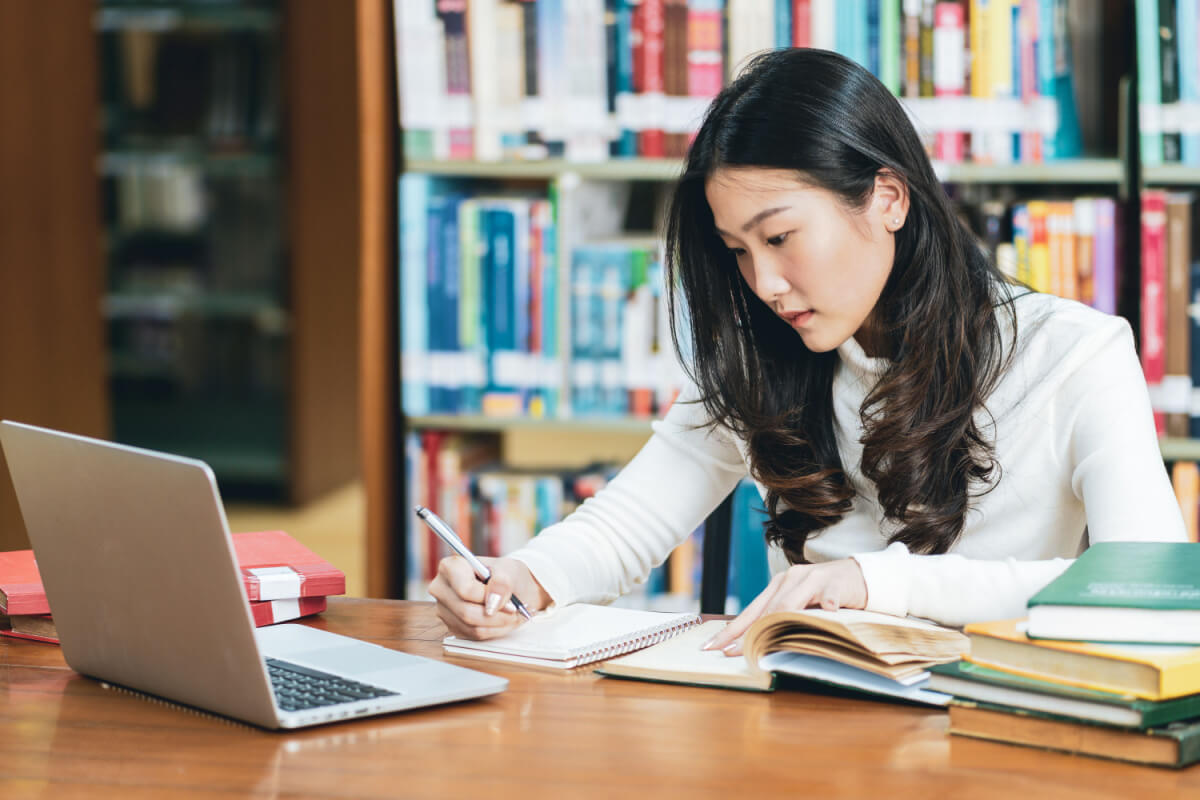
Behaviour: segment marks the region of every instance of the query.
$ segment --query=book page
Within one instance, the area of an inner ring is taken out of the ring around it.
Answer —
[[[546,659],[569,660],[628,645],[644,646],[654,642],[648,640],[639,645],[637,640],[672,628],[685,626],[698,619],[697,615],[688,613],[674,614],[587,604],[575,604],[536,614],[533,619],[506,636],[486,641],[476,641],[450,636],[442,641],[445,646],[476,651],[481,655],[495,653]]]
[[[769,688],[771,681],[770,675],[751,667],[743,656],[730,657],[717,650],[706,651],[700,649],[703,644],[725,627],[727,621],[713,620],[694,627],[676,637],[649,648],[606,662],[599,672],[606,675],[685,683],[702,683],[723,686],[737,686],[745,688]]]

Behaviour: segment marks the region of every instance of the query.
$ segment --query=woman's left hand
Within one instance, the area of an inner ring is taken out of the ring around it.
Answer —
[[[815,606],[834,611],[839,607],[860,609],[866,607],[867,589],[859,564],[852,557],[818,564],[795,565],[773,577],[764,591],[719,633],[705,645],[703,649],[719,649],[731,657],[742,654],[742,636],[754,621],[764,614],[786,610],[798,610]]]

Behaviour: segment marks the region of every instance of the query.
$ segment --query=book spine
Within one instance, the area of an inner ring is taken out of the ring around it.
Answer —
[[[1150,393],[1157,431],[1161,436],[1165,431],[1165,416],[1163,412],[1161,395],[1165,366],[1166,212],[1166,195],[1163,191],[1149,190],[1142,194],[1141,225],[1142,278],[1141,289],[1141,360]]]
[[[402,409],[407,416],[418,416],[429,413],[429,390],[426,379],[427,369],[428,333],[426,285],[427,210],[431,179],[425,175],[407,173],[400,177],[400,227],[402,334],[401,359]]]
[[[915,98],[920,96],[920,22],[921,0],[902,0],[903,33],[902,48],[903,70],[903,96],[907,98]]]
[[[817,49],[834,50],[836,46],[836,19],[835,0],[811,0],[810,9],[810,19],[811,47]]]
[[[900,0],[879,0],[879,26],[878,30],[879,62],[879,78],[893,95],[900,96],[902,91],[901,70],[901,47],[902,39],[900,19]]]
[[[1030,106],[1039,99],[1037,56],[1039,45],[1038,10],[1037,0],[1020,0],[1020,6],[1018,28],[1018,48],[1013,55],[1020,62],[1020,77],[1019,90],[1022,101]],[[1040,131],[1032,130],[1020,133],[1021,147],[1020,158],[1023,163],[1039,163],[1044,160],[1043,135]]]
[[[1189,409],[1189,434],[1191,438],[1200,438],[1200,316],[1189,314],[1189,351],[1190,359],[1189,370],[1192,387]],[[1189,296],[1193,307],[1200,306],[1200,260],[1194,260],[1190,266]]]
[[[792,22],[792,38],[791,45],[795,47],[809,47],[811,43],[811,5],[810,0],[792,0],[791,18]]]
[[[1048,204],[1043,201],[1032,201],[1027,204],[1030,229],[1030,269],[1029,286],[1039,292],[1049,292],[1051,285],[1051,272],[1048,230]]]
[[[1177,34],[1176,0],[1158,0],[1158,19],[1160,74],[1161,85],[1160,101],[1163,106],[1168,107],[1177,103],[1180,98],[1179,52]],[[1180,161],[1181,151],[1181,140],[1177,129],[1171,130],[1164,127],[1162,138],[1163,146],[1163,161],[1167,163],[1175,163]],[[1180,4],[1186,4],[1190,0],[1180,0]],[[1192,50],[1197,45],[1193,41]]]
[[[1076,298],[1083,303],[1095,307],[1095,233],[1096,212],[1094,198],[1083,197],[1075,200],[1073,204],[1073,210],[1075,233],[1075,258],[1077,281]]]
[[[934,36],[934,79],[935,95],[941,98],[962,97],[964,90],[966,69],[965,58],[965,39],[963,6],[957,2],[938,2],[935,11]],[[939,131],[935,137],[935,158],[950,163],[961,163],[965,157],[965,135],[959,132]]]
[[[639,155],[646,158],[666,157],[665,132],[662,125],[662,110],[665,91],[665,0],[641,0],[642,36],[642,49],[640,86],[648,112],[649,121],[639,133]]]
[[[1116,314],[1118,295],[1117,217],[1116,201],[1112,198],[1099,197],[1094,200],[1095,215],[1094,307],[1108,314]]]
[[[257,627],[261,627],[324,612],[327,607],[327,601],[325,597],[307,597],[298,599],[284,600],[278,600],[250,603],[253,620]]]
[[[1200,45],[1200,29],[1198,29],[1198,18],[1200,11],[1197,3],[1190,0],[1179,0],[1176,7],[1177,18],[1176,28],[1179,82],[1179,97],[1182,102],[1192,104],[1200,102],[1200,55],[1197,50]],[[1191,165],[1200,164],[1200,132],[1187,132],[1181,136],[1181,162]]]
[[[618,133],[613,145],[613,154],[620,157],[636,157],[638,147],[634,84],[634,39],[633,22],[635,3],[630,0],[616,0],[614,32],[615,45],[615,114]]]
[[[1135,15],[1137,44],[1138,104],[1140,155],[1143,166],[1155,166],[1163,163],[1164,151],[1161,117],[1161,96],[1162,86],[1158,5],[1156,0],[1141,0],[1135,4]],[[1044,4],[1050,0],[1041,0]]]
[[[1188,541],[1197,543],[1198,519],[1198,512],[1200,512],[1200,469],[1194,461],[1179,461],[1172,465],[1171,474],[1172,484],[1184,522]]]
[[[1189,432],[1189,415],[1191,388],[1189,342],[1190,323],[1188,313],[1190,294],[1192,196],[1181,193],[1168,194],[1166,206],[1167,224],[1165,327],[1165,371],[1162,387],[1162,403],[1166,418],[1166,433],[1170,436],[1187,437]]]
[[[779,48],[787,48],[791,46],[792,28],[792,13],[791,0],[774,0],[774,30],[775,34],[774,47]]]
[[[445,46],[446,110],[448,129],[448,149],[450,158],[468,160],[475,157],[474,142],[470,54],[468,43],[466,0],[436,0],[436,12],[443,25]]]

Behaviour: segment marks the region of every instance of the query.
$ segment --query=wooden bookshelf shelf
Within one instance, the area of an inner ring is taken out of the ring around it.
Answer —
[[[638,159],[634,158],[592,163],[577,163],[560,160],[479,162],[475,161],[413,161],[405,165],[405,171],[437,175],[478,178],[548,180],[571,174],[587,179],[663,181],[677,179],[683,166],[675,159]],[[961,164],[935,163],[935,171],[942,181],[950,183],[1015,183],[1116,184],[1123,180],[1123,164],[1117,159],[1082,159],[1036,164],[990,165],[965,163]],[[1200,170],[1188,170],[1194,181],[1200,183]]]
[[[557,159],[538,161],[501,161],[491,162],[469,161],[414,161],[404,164],[404,171],[447,176],[479,178],[549,180],[572,174],[587,179],[612,180],[640,180],[653,181],[672,180],[678,177],[682,168],[681,161],[674,159],[654,159],[633,158],[594,162],[573,162]]]
[[[1150,166],[1142,168],[1142,180],[1145,185],[1195,185],[1200,186],[1200,167],[1174,164],[1170,165]]]
[[[1164,461],[1200,461],[1200,439],[1176,437],[1166,437],[1159,440],[1160,448]]]
[[[160,2],[129,2],[118,6],[107,6],[96,11],[94,19],[95,28],[99,31],[134,30],[166,31],[171,30],[213,30],[218,31],[241,30],[273,30],[278,27],[278,13],[272,8],[251,8],[217,4],[207,7],[202,5],[182,6]]]
[[[1087,159],[1028,164],[994,165],[964,163],[960,164],[934,163],[935,172],[943,182],[954,183],[1094,184],[1117,184],[1123,180],[1123,166],[1120,160],[1115,159]]]
[[[504,418],[477,415],[431,415],[404,418],[404,426],[411,430],[441,430],[500,433],[523,430],[535,430],[541,432],[596,434],[651,434],[651,420],[625,417],[586,417],[562,419]]]

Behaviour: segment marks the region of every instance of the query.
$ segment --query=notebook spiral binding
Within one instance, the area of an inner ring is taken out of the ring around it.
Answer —
[[[632,636],[608,640],[595,647],[572,654],[581,664],[593,661],[605,660],[653,645],[672,637],[701,622],[699,616],[667,626],[660,626],[641,631]]]
[[[104,681],[99,681],[100,686],[104,689],[128,695],[162,706],[168,707],[172,709],[226,724],[226,725],[247,730],[256,730],[252,727],[241,722],[189,706],[169,701],[157,696],[116,684],[112,684]]]

